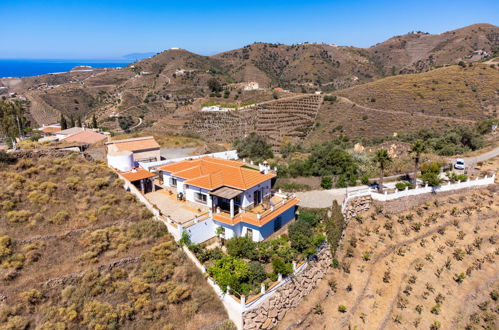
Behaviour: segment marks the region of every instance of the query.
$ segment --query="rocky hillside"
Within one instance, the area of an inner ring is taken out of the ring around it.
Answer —
[[[497,89],[499,85],[499,67],[487,64],[475,64],[463,66],[456,65],[416,74],[397,75],[335,92],[336,102],[326,102],[320,107],[315,129],[308,137],[309,142],[319,142],[344,134],[351,137],[358,136],[369,138],[386,136],[396,133],[424,128],[444,128],[459,125],[469,125],[479,120],[498,117],[499,93]]]
[[[129,122],[143,130],[166,117],[175,122],[186,111],[198,110],[203,102],[198,101],[211,94],[207,82],[213,77],[223,84],[256,81],[262,88],[279,87],[296,92],[332,91],[356,86],[398,73],[421,72],[461,61],[477,61],[497,51],[499,44],[499,28],[493,25],[479,24],[436,35],[413,33],[393,38],[367,49],[323,44],[308,44],[288,45],[257,43],[208,57],[194,54],[180,49],[171,49],[137,62],[122,69],[74,70],[68,73],[43,75],[38,77],[1,79],[0,86],[9,87],[2,93],[15,92],[28,99],[33,122],[45,124],[57,121],[61,113],[69,117],[88,119],[95,113],[100,121],[113,130],[119,130],[118,121],[111,118],[130,117]],[[233,87],[231,92],[239,94],[228,96],[229,100],[245,99],[240,87]],[[221,94],[217,94],[216,103],[229,101]],[[272,93],[266,93],[266,97],[272,99]],[[258,95],[254,101],[262,101]],[[485,53],[474,54],[478,50]]]
[[[150,212],[131,194],[125,191],[116,175],[105,165],[88,160],[76,153],[51,152],[19,152],[11,163],[5,154],[0,164],[0,328],[5,329],[177,329],[198,329],[208,326],[214,330],[227,320],[224,308],[202,276],[180,251],[163,224],[153,219]]]
[[[440,66],[448,64],[456,64],[460,61],[475,60],[480,60],[485,54],[473,54],[474,51],[484,51],[488,54],[494,53],[499,50],[499,28],[493,25],[487,24],[476,24],[459,29],[439,34],[431,34],[420,32],[411,33],[401,36],[396,36],[386,41],[369,48],[370,53],[374,54],[374,60],[381,65],[385,74],[420,72]]]
[[[236,50],[230,51],[215,55],[214,58],[219,59],[223,64],[223,68],[239,81],[257,81],[264,87],[278,86],[294,90],[336,89],[343,88],[381,77],[382,73],[375,62],[373,56],[368,50],[352,47],[339,47],[335,45],[321,44],[306,44],[290,45],[255,43]]]

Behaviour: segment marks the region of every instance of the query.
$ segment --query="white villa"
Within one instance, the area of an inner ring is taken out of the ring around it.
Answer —
[[[185,160],[159,167],[160,179],[165,190],[176,197],[179,203],[186,203],[185,207],[189,207],[198,212],[193,221],[181,223],[182,229],[187,230],[193,242],[199,243],[215,236],[218,227],[222,227],[222,237],[227,239],[237,236],[249,236],[255,241],[261,241],[279,229],[295,217],[298,200],[291,196],[272,193],[272,185],[277,175],[271,172],[268,166],[264,166],[260,171],[247,165],[243,162],[209,157],[203,157],[190,160]],[[178,212],[177,209],[170,212]]]

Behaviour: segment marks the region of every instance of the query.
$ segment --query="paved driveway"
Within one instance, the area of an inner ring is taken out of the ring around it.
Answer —
[[[303,207],[316,208],[323,208],[330,207],[335,199],[340,205],[342,203],[345,197],[347,192],[350,193],[369,189],[368,186],[358,186],[356,187],[342,188],[326,190],[315,190],[304,192],[297,192],[296,195],[300,201],[298,205]]]

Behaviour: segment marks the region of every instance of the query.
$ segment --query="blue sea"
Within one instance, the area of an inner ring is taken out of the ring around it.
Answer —
[[[69,60],[53,59],[0,59],[0,78],[5,77],[20,77],[33,76],[50,73],[62,72],[66,72],[77,66],[84,65],[96,68],[107,67],[123,67],[128,65],[134,61],[130,60],[75,60],[67,59]]]

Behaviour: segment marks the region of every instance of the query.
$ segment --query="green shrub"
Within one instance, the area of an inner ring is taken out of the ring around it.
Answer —
[[[345,313],[347,311],[347,307],[344,305],[339,305],[338,307],[338,311],[342,313]]]
[[[319,220],[319,219],[316,213],[312,212],[305,211],[301,211],[298,218],[300,221],[304,221],[308,223],[312,226],[316,226],[318,224]]]
[[[346,188],[347,186],[347,184],[344,176],[340,176],[336,183],[336,188]]]
[[[12,241],[10,237],[8,236],[0,236],[0,261],[2,261],[2,259],[11,255],[12,253],[11,247],[12,243]]]
[[[43,298],[42,293],[39,291],[35,289],[31,289],[31,290],[26,291],[19,294],[20,298],[26,303],[28,304],[35,305],[41,302]]]
[[[47,194],[35,191],[33,191],[29,193],[27,197],[30,202],[34,204],[44,205],[48,203],[50,199],[50,195],[49,197]]]
[[[398,182],[398,184],[397,182],[395,186],[399,191],[404,190],[405,190],[406,185],[404,185],[406,184],[402,182]]]
[[[25,210],[18,210],[20,211],[13,210],[15,211],[10,211],[6,213],[6,215],[8,219],[9,222],[14,223],[19,223],[28,221],[31,215],[31,214],[29,211]]]
[[[272,260],[272,265],[274,274],[281,274],[284,276],[291,274],[293,271],[292,264],[288,263],[285,263],[283,259],[278,257],[274,257]]]
[[[289,239],[291,243],[291,247],[295,249],[300,252],[304,252],[308,248],[312,246],[312,227],[307,221],[299,220],[290,224],[288,230]]]
[[[96,329],[113,329],[118,327],[118,316],[113,306],[108,303],[103,303],[97,300],[93,300],[84,304],[82,312],[82,323],[89,328]]]
[[[69,220],[70,218],[70,214],[66,211],[59,211],[52,217],[51,222],[52,222],[56,224],[61,224]]]
[[[189,298],[191,294],[189,289],[186,286],[182,285],[177,285],[170,293],[167,297],[167,301],[170,303],[177,304]]]
[[[249,280],[252,284],[257,285],[258,285],[264,282],[267,277],[265,270],[263,266],[260,262],[256,261],[250,261],[249,264],[250,277]]]
[[[323,189],[331,189],[332,187],[332,178],[330,177],[323,177],[321,180],[321,184],[320,184]]]
[[[370,181],[369,183],[369,177],[366,175],[364,175],[363,177],[362,175],[361,182],[364,185],[369,185]]]

